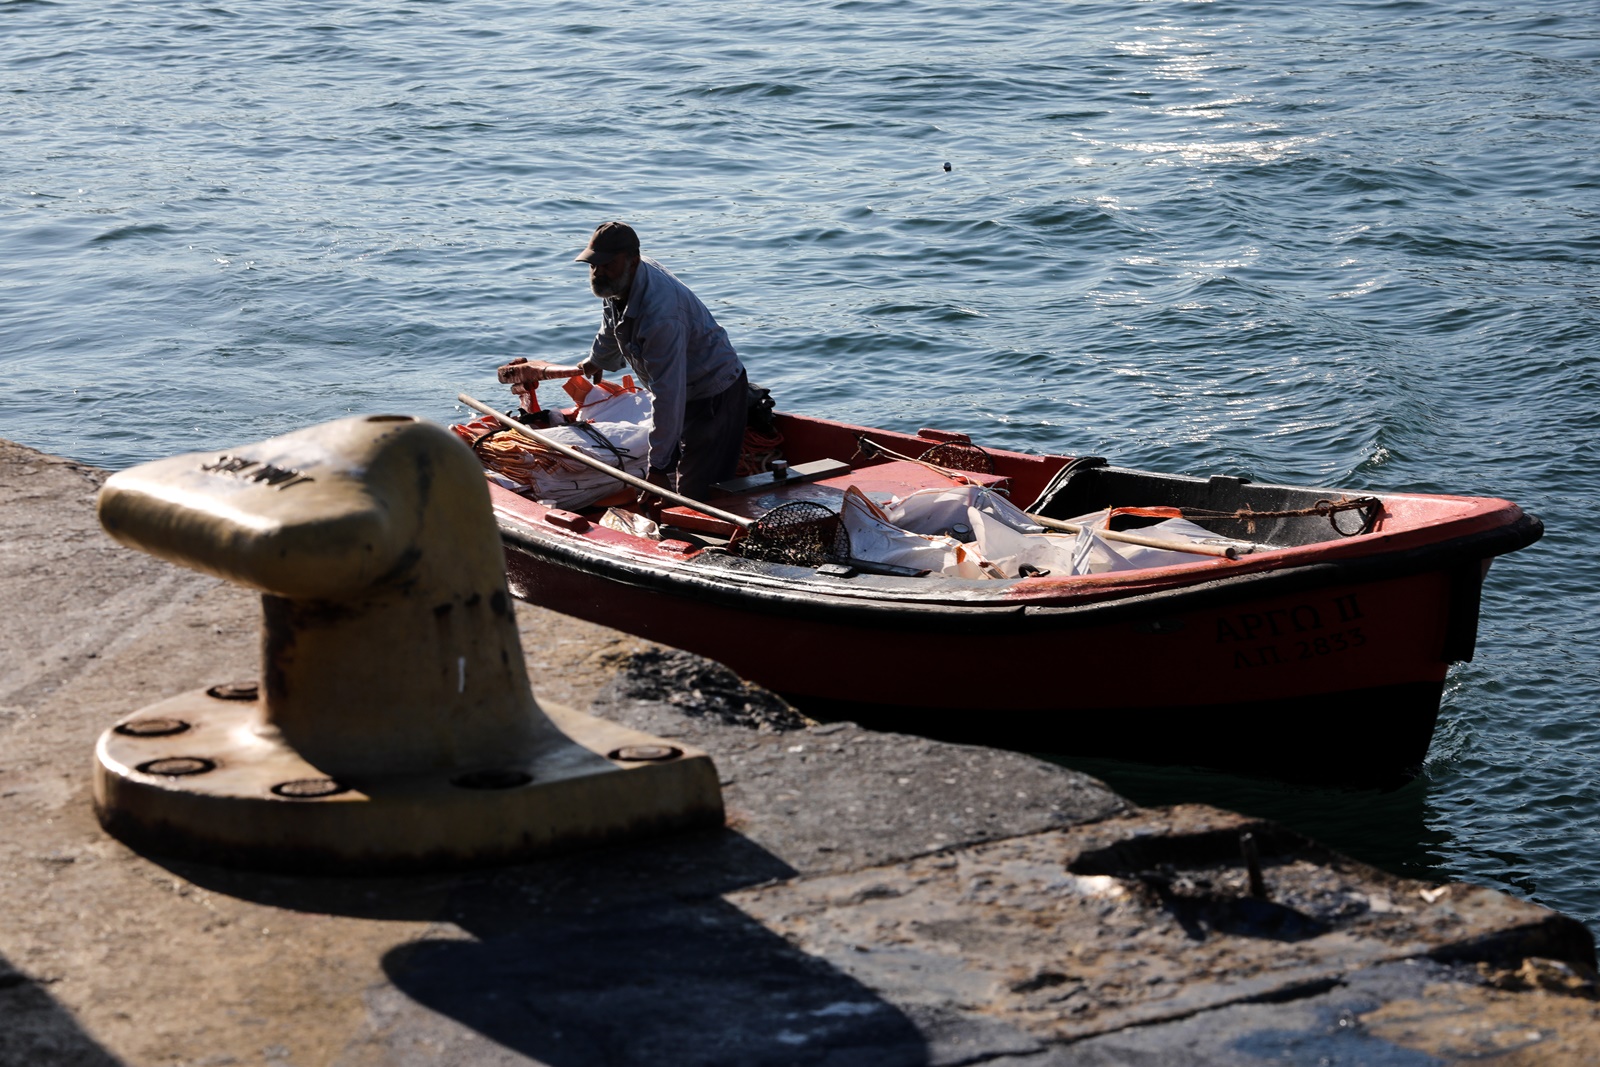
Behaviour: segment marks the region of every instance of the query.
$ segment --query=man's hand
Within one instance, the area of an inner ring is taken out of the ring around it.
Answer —
[[[662,498],[645,490],[640,490],[635,501],[634,510],[658,521],[664,502]],[[674,479],[672,472],[651,468],[647,471],[646,480],[651,484],[672,491]]]
[[[575,368],[576,372],[588,378],[595,383],[600,383],[605,373],[604,368],[600,367],[592,355],[579,362]]]

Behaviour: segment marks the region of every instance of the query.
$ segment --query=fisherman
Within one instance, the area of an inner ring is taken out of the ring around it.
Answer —
[[[652,396],[653,426],[649,439],[648,481],[694,499],[703,499],[712,484],[736,474],[746,423],[748,382],[745,370],[726,333],[702,301],[660,263],[641,255],[637,233],[624,222],[610,221],[598,226],[575,262],[588,263],[592,293],[603,301],[601,325],[588,356],[572,368],[519,359],[499,368],[500,381],[531,386],[540,380],[581,374],[599,382],[605,372],[629,367]],[[640,505],[656,504],[641,493]]]

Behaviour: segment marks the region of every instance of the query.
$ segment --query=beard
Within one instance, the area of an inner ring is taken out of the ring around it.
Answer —
[[[624,274],[610,279],[603,279],[592,273],[590,279],[591,290],[599,299],[615,299],[625,296],[631,287],[636,267],[630,267]]]

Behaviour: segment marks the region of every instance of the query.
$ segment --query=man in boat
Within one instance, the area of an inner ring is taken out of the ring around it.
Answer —
[[[711,484],[736,474],[746,423],[748,385],[746,371],[725,332],[702,301],[660,263],[641,255],[637,233],[624,222],[602,222],[575,261],[588,264],[592,292],[603,301],[601,325],[588,356],[573,368],[519,359],[500,368],[500,381],[532,385],[542,379],[582,374],[598,382],[606,371],[620,371],[626,364],[651,395],[654,421],[649,440],[648,481],[695,499],[703,499]]]

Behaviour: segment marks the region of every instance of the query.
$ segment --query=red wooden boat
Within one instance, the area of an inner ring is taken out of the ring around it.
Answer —
[[[1181,508],[1216,533],[1260,546],[1238,558],[1199,555],[1180,565],[1080,575],[1048,573],[1010,579],[923,577],[840,561],[811,567],[762,562],[738,554],[737,527],[678,508],[666,511],[659,541],[598,525],[599,511],[552,508],[491,484],[513,592],[529,601],[713,658],[821,718],[850,718],[879,728],[1049,752],[1208,766],[1296,781],[1362,783],[1391,782],[1419,767],[1431,741],[1448,665],[1473,656],[1482,584],[1492,558],[1537,541],[1543,524],[1504,499],[1402,493],[1364,494],[1151,473],[1056,456],[989,450],[994,474],[981,478],[1056,520],[1108,508]],[[913,436],[780,413],[775,419],[789,467],[834,469],[812,481],[756,477],[706,501],[725,511],[755,518],[787,500],[857,489],[875,500],[951,481],[933,468],[904,460],[965,436],[926,430]]]

